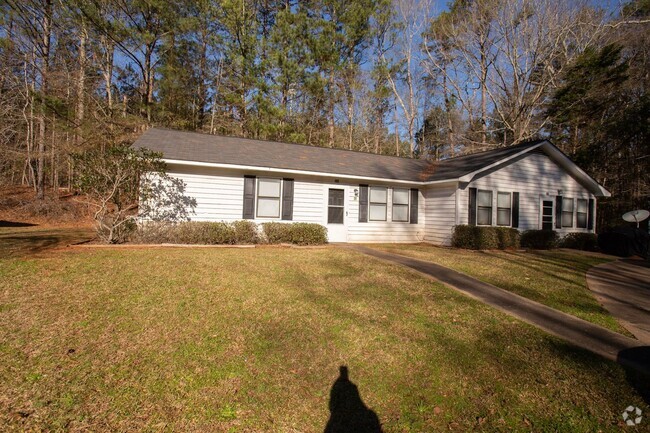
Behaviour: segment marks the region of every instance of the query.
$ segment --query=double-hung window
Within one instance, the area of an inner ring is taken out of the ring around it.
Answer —
[[[387,187],[370,187],[369,196],[369,221],[386,221],[387,217]]]
[[[257,210],[257,217],[262,218],[280,218],[281,187],[281,179],[258,178]]]
[[[505,192],[498,192],[497,197],[497,225],[502,226],[510,226],[511,222],[512,208],[511,193]]]
[[[577,199],[576,220],[578,228],[587,228],[588,224],[588,199]]]
[[[573,227],[573,222],[574,202],[572,198],[562,197],[562,204],[561,227]]]
[[[407,189],[394,188],[393,191],[392,216],[392,220],[396,222],[409,222],[409,190]]]
[[[492,191],[484,190],[478,190],[477,195],[477,225],[492,225]]]

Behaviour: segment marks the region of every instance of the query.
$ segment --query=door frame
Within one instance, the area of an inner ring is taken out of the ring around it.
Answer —
[[[555,197],[542,195],[541,194],[539,202],[539,210],[538,229],[543,231],[543,217],[544,201],[549,201],[552,203],[551,226],[551,230],[555,230],[555,208],[556,204],[555,201]]]
[[[349,196],[349,188],[347,185],[337,184],[324,184],[324,189],[323,224],[328,230],[328,242],[347,242],[348,238],[348,232]],[[328,224],[329,191],[330,189],[343,190],[343,224]],[[335,236],[331,236],[332,233]]]

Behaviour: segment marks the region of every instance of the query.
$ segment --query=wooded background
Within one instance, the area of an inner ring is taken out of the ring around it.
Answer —
[[[514,144],[531,138],[548,137],[614,195],[600,204],[599,224],[617,223],[625,210],[650,207],[649,150],[650,0],[603,6],[589,1],[541,0],[457,0],[448,4],[429,0],[257,0],[0,0],[0,183],[30,185],[41,199],[73,184],[75,173],[72,154],[131,141],[149,125],[420,158],[439,159]]]

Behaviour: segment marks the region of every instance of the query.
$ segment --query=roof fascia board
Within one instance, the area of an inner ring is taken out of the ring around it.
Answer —
[[[272,173],[284,173],[331,178],[343,178],[367,181],[373,181],[395,183],[413,185],[427,185],[431,183],[442,183],[452,181],[448,180],[432,182],[413,181],[394,179],[371,177],[358,176],[354,175],[329,173],[290,169],[284,169],[268,167],[232,164],[214,163],[195,161],[168,159],[163,159],[163,161],[169,164],[203,167],[242,170],[262,171]]]

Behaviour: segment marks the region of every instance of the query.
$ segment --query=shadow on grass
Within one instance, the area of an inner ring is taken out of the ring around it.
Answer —
[[[379,419],[375,412],[368,408],[362,400],[357,386],[349,380],[348,371],[347,366],[341,366],[339,376],[331,387],[329,405],[330,417],[323,433],[381,433],[382,429]]]
[[[646,404],[650,405],[650,346],[641,346],[623,350],[618,353],[617,360],[624,368],[626,372],[626,378],[628,382],[642,397]]]
[[[0,227],[30,227],[38,225],[33,223],[20,222],[12,221],[0,220]]]
[[[85,241],[92,239],[93,235],[90,230],[74,229],[56,229],[52,230],[20,231],[12,231],[4,233],[0,233],[0,258],[26,256],[38,254],[54,248]]]

